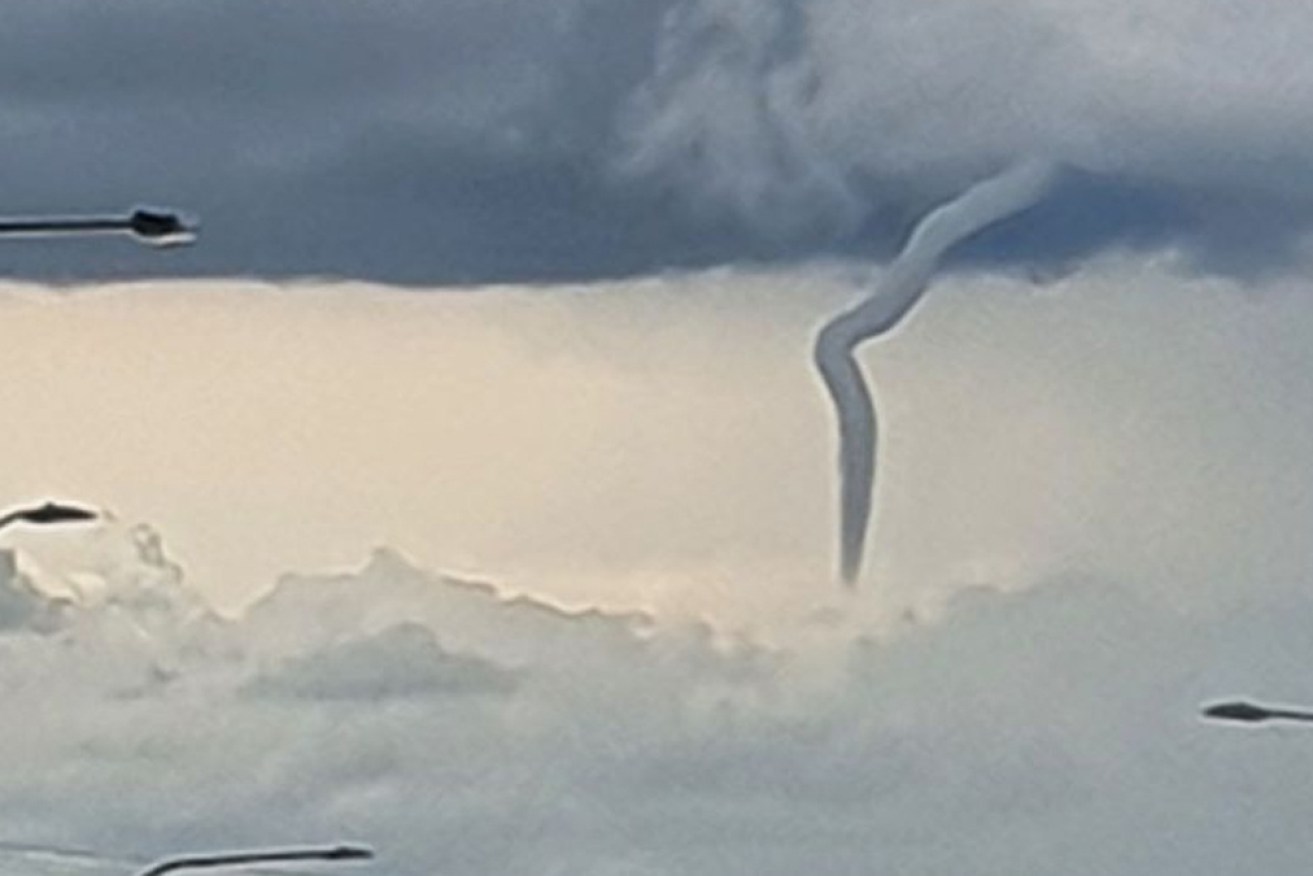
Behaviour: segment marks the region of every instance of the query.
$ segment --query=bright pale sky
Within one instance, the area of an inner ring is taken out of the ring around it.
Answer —
[[[481,577],[569,602],[654,607],[747,620],[788,605],[793,613],[834,599],[832,421],[806,354],[813,325],[852,293],[843,268],[772,274],[724,272],[572,289],[490,289],[471,294],[415,294],[348,286],[280,288],[241,283],[179,284],[59,293],[13,288],[0,299],[0,363],[10,377],[0,390],[13,424],[0,438],[11,501],[52,495],[104,505],[125,519],[153,523],[201,591],[230,610],[266,590],[282,572],[358,566],[375,546],[392,545],[430,568]],[[881,498],[867,583],[887,608],[934,599],[965,584],[1023,580],[1074,565],[1198,568],[1234,558],[1241,521],[1287,520],[1291,467],[1307,470],[1301,443],[1310,405],[1290,392],[1308,357],[1297,331],[1311,316],[1289,282],[1246,295],[1229,283],[1176,276],[1167,261],[1142,273],[1112,258],[1046,288],[1012,280],[948,279],[906,331],[864,351],[879,394],[883,426]]]

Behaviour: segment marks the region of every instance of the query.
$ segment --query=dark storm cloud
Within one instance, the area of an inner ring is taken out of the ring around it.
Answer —
[[[0,94],[4,124],[6,211],[111,209],[140,200],[179,205],[203,215],[206,245],[160,258],[99,242],[10,244],[3,256],[12,273],[69,278],[153,274],[339,275],[417,282],[592,271],[591,262],[620,262],[605,252],[651,248],[654,261],[678,234],[675,217],[642,219],[647,211],[611,193],[595,170],[615,106],[645,70],[659,3],[625,2],[594,8],[570,2],[305,3],[260,1],[227,3],[130,2],[109,7],[78,1],[11,7],[0,43]]]
[[[14,213],[114,209],[139,201],[178,205],[204,217],[204,245],[164,256],[102,241],[5,243],[0,251],[10,275],[69,280],[156,275],[346,276],[410,284],[591,277],[746,259],[779,260],[827,251],[888,255],[921,211],[1007,161],[1034,151],[1077,166],[1053,223],[1032,219],[998,231],[967,254],[976,258],[1059,262],[1117,242],[1146,247],[1178,242],[1207,254],[1209,269],[1249,270],[1276,262],[1313,213],[1313,173],[1294,145],[1309,127],[1300,99],[1313,77],[1242,21],[1221,65],[1212,43],[1213,12],[1178,32],[1151,27],[1181,17],[1176,0],[1158,0],[1140,13],[1142,44],[1122,53],[1125,4],[1077,3],[1063,15],[1034,0],[982,18],[978,4],[954,2],[932,17],[904,0],[745,3],[728,0],[447,0],[371,3],[236,0],[225,2],[23,0],[8,5],[0,43],[3,209]],[[1284,33],[1313,32],[1313,14],[1285,11]]]

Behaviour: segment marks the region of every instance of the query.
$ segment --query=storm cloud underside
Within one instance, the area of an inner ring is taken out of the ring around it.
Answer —
[[[5,210],[17,212],[117,209],[139,200],[187,207],[205,218],[206,245],[162,258],[101,242],[6,246],[2,260],[10,275],[56,279],[150,276],[348,277],[414,285],[594,277],[745,260],[789,261],[823,252],[888,257],[914,217],[1000,165],[1037,153],[1081,169],[1090,184],[1058,187],[1054,206],[1082,220],[1047,224],[967,257],[1062,262],[1112,245],[1184,247],[1203,269],[1233,272],[1280,269],[1313,216],[1313,164],[1300,145],[1313,137],[1313,67],[1299,47],[1313,39],[1313,11],[1297,4],[1263,2],[1250,15],[1173,0],[937,4],[933,13],[912,0],[651,0],[413,4],[298,3],[238,0],[223,7],[138,0],[91,8],[81,0],[21,0],[11,6],[0,45]]]

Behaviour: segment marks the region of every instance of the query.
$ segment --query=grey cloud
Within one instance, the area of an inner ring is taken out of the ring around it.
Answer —
[[[63,611],[67,606],[60,601],[48,598],[38,591],[29,579],[18,571],[14,554],[10,551],[0,551],[0,632],[24,631],[42,633],[50,633],[61,625]]]
[[[1209,697],[1239,693],[1271,700],[1298,699],[1310,657],[1307,600],[1276,582],[1255,581],[1243,604],[1220,605],[1205,594],[1179,605],[1095,576],[1068,575],[1016,594],[981,588],[956,598],[934,622],[907,622],[876,633],[844,620],[766,649],[705,626],[672,624],[598,611],[577,614],[412,568],[394,554],[382,554],[358,573],[288,579],[264,606],[222,628],[232,650],[190,660],[164,689],[130,700],[115,695],[117,672],[136,673],[131,654],[159,657],[212,634],[174,612],[173,628],[117,637],[128,602],[80,606],[82,620],[59,637],[28,637],[5,665],[24,664],[34,683],[12,689],[0,723],[11,757],[0,799],[10,834],[26,842],[54,841],[149,857],[182,848],[227,847],[323,836],[363,838],[377,846],[390,872],[523,873],[846,873],[881,867],[908,874],[1053,872],[1169,874],[1294,864],[1305,852],[1295,825],[1309,817],[1305,748],[1283,734],[1244,733],[1203,725],[1194,710]],[[502,663],[513,650],[527,671],[513,691],[451,703],[442,696],[404,696],[360,708],[321,708],[375,684],[368,668],[386,664],[402,683],[459,638],[466,660]],[[244,695],[276,651],[296,692],[273,699]],[[23,860],[22,871],[56,875],[54,863]],[[99,672],[75,672],[91,653],[99,656]]]
[[[518,684],[516,674],[485,659],[445,652],[429,629],[415,623],[399,624],[374,635],[352,640],[291,660],[274,669],[256,676],[244,689],[255,695],[277,698],[288,697],[313,701],[382,701],[432,695],[479,695],[511,693]]]
[[[1145,220],[1108,214],[1107,196],[1133,196],[1153,212],[1152,232],[1211,253],[1210,269],[1240,268],[1249,247],[1307,227],[1310,167],[1291,150],[1295,130],[1307,132],[1312,121],[1293,97],[1313,88],[1309,67],[1283,40],[1274,40],[1268,19],[1237,22],[1215,9],[1180,27],[1188,8],[1170,0],[1149,5],[1024,2],[996,8],[968,2],[942,4],[932,13],[920,4],[895,0],[829,0],[800,7],[786,0],[758,5],[722,0],[683,2],[660,37],[659,53],[672,61],[636,92],[628,161],[640,172],[676,187],[695,203],[770,228],[779,216],[826,218],[862,238],[886,239],[904,232],[913,216],[1013,161],[1029,157],[1062,161],[1096,185],[1103,197],[1081,198],[1074,231],[1047,225],[1049,237],[1080,250],[1143,237]],[[1234,258],[1215,254],[1217,239],[1237,236],[1225,220],[1234,199],[1264,204],[1261,230],[1233,243]],[[1313,26],[1307,15],[1275,9],[1285,27],[1302,32]],[[1280,257],[1280,246],[1265,246],[1253,261]]]
[[[642,76],[643,38],[632,32],[655,26],[649,3],[543,5],[525,2],[362,5],[332,2],[309,8],[300,3],[173,4],[141,1],[112,9],[67,1],[17,10],[1,44],[0,78],[9,138],[6,210],[115,208],[136,199],[182,205],[205,217],[206,245],[158,260],[100,245],[27,243],[5,254],[14,273],[63,278],[157,274],[337,275],[422,282],[488,277],[499,259],[526,277],[548,269],[567,272],[568,252],[602,246],[617,213],[586,170],[627,78]]]
[[[1036,154],[1071,164],[1087,184],[1067,188],[1065,223],[1018,222],[1023,238],[990,235],[965,257],[1056,262],[1114,244],[1189,246],[1207,270],[1246,271],[1281,262],[1313,213],[1313,172],[1299,147],[1313,130],[1302,95],[1313,89],[1313,73],[1290,47],[1313,30],[1313,16],[1291,4],[1233,23],[1219,9],[1196,13],[1170,0],[1149,4],[1079,2],[1062,8],[1034,0],[995,10],[964,2],[942,4],[934,14],[904,0],[739,3],[728,0],[585,0],[358,4],[237,1],[220,5],[136,0],[107,6],[79,0],[23,1],[10,8],[0,43],[0,117],[6,160],[0,172],[7,212],[118,208],[137,200],[186,206],[206,220],[202,246],[162,256],[108,243],[34,242],[0,247],[9,274],[63,281],[145,276],[356,277],[416,285],[594,277],[741,260],[789,260],[824,253],[888,255],[923,209],[1017,157]]]
[[[330,663],[342,658],[342,643],[363,635],[389,640],[400,629],[409,645],[418,648],[414,623],[433,630],[436,644],[451,655],[479,658],[496,672],[511,673],[533,690],[598,702],[613,694],[619,675],[628,675],[625,685],[643,688],[651,697],[680,688],[691,674],[712,690],[764,683],[778,666],[769,649],[693,624],[670,630],[659,629],[654,619],[646,614],[592,609],[570,612],[529,596],[510,596],[487,584],[423,572],[391,550],[379,550],[359,573],[330,576],[289,576],[249,610],[243,622],[245,642],[260,659],[302,662],[303,654],[331,654]],[[616,675],[590,677],[579,669],[594,662],[610,664]],[[361,643],[348,647],[353,657],[374,649]]]

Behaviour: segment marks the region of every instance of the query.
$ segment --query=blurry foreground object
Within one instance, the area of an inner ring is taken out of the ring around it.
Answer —
[[[37,525],[47,525],[63,523],[92,521],[100,519],[99,513],[91,509],[75,505],[47,502],[42,505],[16,509],[0,516],[0,529],[16,523],[29,523]]]
[[[162,248],[192,244],[198,236],[199,222],[194,218],[166,208],[136,207],[128,215],[24,217],[0,217],[0,237],[41,237],[125,234],[141,243]]]
[[[372,860],[373,851],[366,847],[347,845],[283,849],[276,849],[190,855],[166,859],[154,863],[139,872],[136,876],[155,876],[185,869],[227,867],[260,864],[313,861],[329,861],[334,862]]]
[[[146,862],[141,859],[128,859],[112,857],[81,849],[0,840],[0,852],[18,856],[34,861],[53,859],[64,860],[82,866],[92,865],[134,868],[134,876],[158,876],[162,874],[191,869],[260,866],[288,863],[368,861],[374,858],[374,852],[368,847],[343,844],[318,847],[297,847],[218,852],[193,853]]]
[[[1234,701],[1214,704],[1203,708],[1202,715],[1206,718],[1218,721],[1253,724],[1274,720],[1280,720],[1302,722],[1313,722],[1313,712],[1299,709],[1268,707],[1243,701]]]

